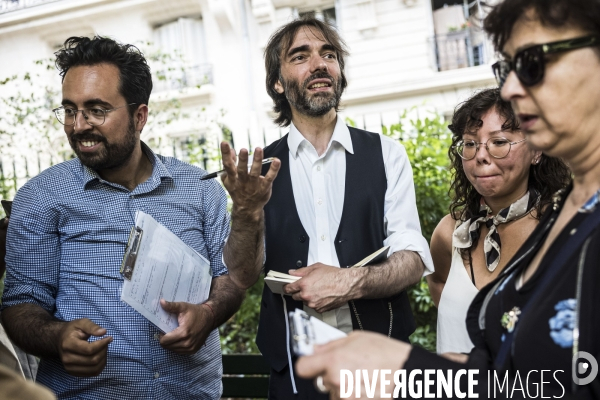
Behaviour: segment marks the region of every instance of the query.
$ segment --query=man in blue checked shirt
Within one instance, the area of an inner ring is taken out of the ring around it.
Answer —
[[[257,226],[280,164],[276,160],[265,177],[259,176],[262,151],[257,151],[251,173],[247,172],[247,151],[241,152],[238,169],[227,183],[233,199],[231,234],[224,190],[213,180],[199,180],[207,172],[174,159],[154,154],[139,138],[148,116],[148,102],[152,87],[150,70],[143,56],[134,46],[120,44],[108,38],[71,37],[57,54],[56,64],[63,78],[62,106],[54,110],[77,157],[48,169],[21,187],[14,200],[7,241],[7,274],[2,305],[2,321],[11,339],[21,348],[41,358],[37,381],[51,388],[59,398],[98,399],[216,399],[220,397],[222,368],[218,327],[238,309],[244,293],[230,280],[226,265],[263,264],[263,241]],[[160,302],[164,309],[178,315],[179,327],[165,335],[120,299],[123,280],[119,269],[136,210],[148,213],[209,260],[214,277],[208,301],[200,305]]]

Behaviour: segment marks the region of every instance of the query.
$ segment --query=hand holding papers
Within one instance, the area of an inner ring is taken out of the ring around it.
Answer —
[[[264,280],[267,285],[273,293],[278,294],[287,294],[283,292],[283,287],[287,284],[292,283],[296,281],[302,277],[289,275],[289,274],[282,273],[275,271],[269,271],[266,276]]]
[[[302,277],[287,274],[275,271],[269,271],[264,281],[274,294],[286,294],[283,290],[283,286],[296,281]],[[354,265],[350,268],[364,267],[363,266],[375,264],[382,262],[387,259],[389,246],[385,246],[376,251]]]
[[[185,302],[195,304],[202,303],[208,299],[212,277],[212,273],[209,262],[170,231],[147,214],[137,210],[135,222],[121,267],[121,273],[125,276],[121,298],[159,328],[168,333],[178,326],[177,315],[168,313],[161,308],[160,301],[161,297],[170,302]]]

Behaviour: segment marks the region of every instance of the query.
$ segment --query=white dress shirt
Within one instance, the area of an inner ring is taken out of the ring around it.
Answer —
[[[349,130],[342,119],[338,117],[332,137],[325,151],[320,157],[312,144],[291,124],[288,140],[291,181],[296,206],[300,220],[309,237],[309,251],[307,264],[311,265],[318,262],[329,265],[339,267],[339,262],[334,245],[342,214],[344,200],[346,173],[346,151],[353,154],[353,146]],[[390,246],[389,254],[402,250],[416,251],[422,259],[426,268],[424,276],[433,272],[433,265],[427,242],[422,235],[417,211],[412,171],[405,149],[399,142],[387,137],[381,136],[383,158],[387,181],[384,208],[384,226],[386,230],[386,238],[382,246]],[[349,306],[346,304],[340,308],[320,314],[305,306],[305,310],[310,314],[347,333],[353,330]]]

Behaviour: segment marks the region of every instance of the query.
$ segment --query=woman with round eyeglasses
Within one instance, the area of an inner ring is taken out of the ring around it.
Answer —
[[[478,291],[496,278],[536,226],[543,211],[551,202],[553,194],[568,183],[570,176],[568,169],[560,160],[546,156],[528,147],[518,121],[509,104],[501,99],[499,89],[484,89],[456,107],[450,128],[453,133],[453,142],[449,152],[453,172],[451,213],[444,217],[432,235],[431,251],[436,271],[427,278],[433,300],[438,308],[437,333],[437,353],[469,353],[473,346],[465,325],[468,308]]]
[[[468,388],[480,398],[547,398],[600,399],[600,319],[600,96],[600,0],[504,0],[494,7],[484,22],[484,27],[503,59],[494,68],[503,98],[510,101],[528,145],[546,155],[563,159],[573,172],[572,182],[567,189],[555,194],[552,204],[544,212],[537,226],[499,275],[476,295],[467,314],[467,329],[474,346],[464,364],[443,358],[419,348],[375,334],[358,332],[315,349],[314,355],[298,359],[296,370],[303,378],[320,376],[322,384],[337,398],[340,394],[340,370],[367,370],[365,375],[373,376],[374,370],[405,370],[406,377],[416,372],[419,382],[406,382],[414,391],[420,383],[422,398],[425,386],[436,398],[466,397]],[[440,371],[450,371],[460,375],[460,390],[448,390],[438,379]],[[473,369],[477,383],[469,387],[467,373]],[[425,371],[433,369],[435,375],[423,378]],[[380,394],[379,383],[374,392]]]

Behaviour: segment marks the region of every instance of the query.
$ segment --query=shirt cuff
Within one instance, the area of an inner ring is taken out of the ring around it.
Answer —
[[[227,270],[228,273],[229,271],[229,270],[226,263],[225,264],[224,256],[224,252],[222,252],[222,263]]]
[[[384,246],[390,245],[390,254],[403,250],[416,252],[421,258],[425,267],[422,277],[424,277],[430,274],[434,271],[434,267],[429,248],[426,240],[420,233],[414,232],[396,232],[384,239]]]

